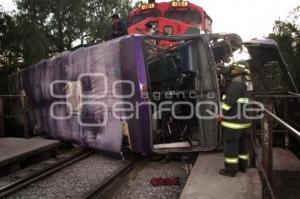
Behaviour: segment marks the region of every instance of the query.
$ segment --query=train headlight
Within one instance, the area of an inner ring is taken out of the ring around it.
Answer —
[[[164,29],[164,33],[167,35],[172,35],[173,33],[173,27],[171,26],[165,26]]]

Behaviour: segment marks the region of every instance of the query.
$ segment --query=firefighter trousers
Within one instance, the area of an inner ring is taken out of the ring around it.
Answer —
[[[239,170],[244,172],[247,170],[249,162],[249,134],[248,129],[231,129],[223,127],[224,137],[224,146],[225,164],[225,168],[227,171],[235,173]]]

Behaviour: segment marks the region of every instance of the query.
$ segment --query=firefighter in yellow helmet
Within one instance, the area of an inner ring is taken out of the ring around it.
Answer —
[[[249,134],[248,130],[251,126],[251,122],[244,113],[245,107],[249,102],[250,93],[252,90],[251,76],[250,71],[246,62],[239,62],[231,65],[229,72],[230,77],[231,81],[225,88],[224,93],[222,97],[222,110],[223,116],[221,124],[223,131],[224,137],[224,141],[225,169],[220,170],[220,174],[224,176],[235,177],[238,171],[247,172],[249,156],[248,141],[249,143]]]

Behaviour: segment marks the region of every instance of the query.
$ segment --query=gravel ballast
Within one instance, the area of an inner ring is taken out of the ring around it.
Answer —
[[[182,162],[171,162],[167,163],[155,162],[149,162],[139,170],[136,176],[132,179],[131,179],[123,185],[121,187],[113,196],[114,199],[175,199],[179,198],[182,191],[187,180],[188,176],[185,168],[185,164]],[[167,186],[153,187],[150,183],[151,179],[156,178],[175,178],[180,176],[181,181],[180,186]]]
[[[8,199],[16,199],[14,198],[23,199],[57,199],[70,198],[74,199],[78,198],[82,198],[83,195],[95,187],[99,183],[119,169],[122,164],[122,162],[118,159],[96,154],[91,156],[76,163],[56,173],[49,177],[37,182],[32,184],[28,187],[8,197]]]

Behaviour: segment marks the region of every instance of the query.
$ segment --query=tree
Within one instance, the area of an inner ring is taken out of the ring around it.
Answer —
[[[111,28],[110,16],[115,13],[119,13],[125,20],[131,8],[130,0],[40,0],[15,0],[17,7],[17,11],[10,13],[5,13],[0,5],[0,82],[9,74],[18,68],[22,68],[36,63],[42,59],[48,58],[66,50],[71,50],[79,46],[86,44],[92,44],[107,39],[110,34]]]
[[[127,0],[105,0],[101,1],[97,0],[46,0],[42,1],[38,0],[16,0],[16,2],[18,9],[17,19],[19,28],[22,32],[22,49],[24,57],[24,65],[29,65],[38,61],[43,58],[55,55],[55,54],[63,51],[72,49],[76,45],[90,44],[100,40],[104,40],[110,32],[111,24],[109,18],[114,12],[119,13],[124,17],[126,17],[132,4]]]
[[[0,6],[0,91],[5,87],[4,84],[3,79],[9,74],[22,64],[23,59],[22,58],[22,54],[20,45],[19,40],[19,34],[15,18],[4,12]]]
[[[21,60],[20,46],[18,40],[18,35],[19,37],[17,26],[14,18],[2,11],[0,11],[0,42],[1,40],[0,47],[0,67],[2,68],[8,66],[13,67],[18,66],[18,65]]]
[[[284,57],[288,63],[294,76],[295,77],[298,88],[300,88],[300,29],[299,25],[300,15],[300,6],[299,6],[293,10],[287,20],[283,21],[279,20],[275,22],[274,29],[273,33],[268,36],[272,38],[277,41],[278,44],[282,52]]]

